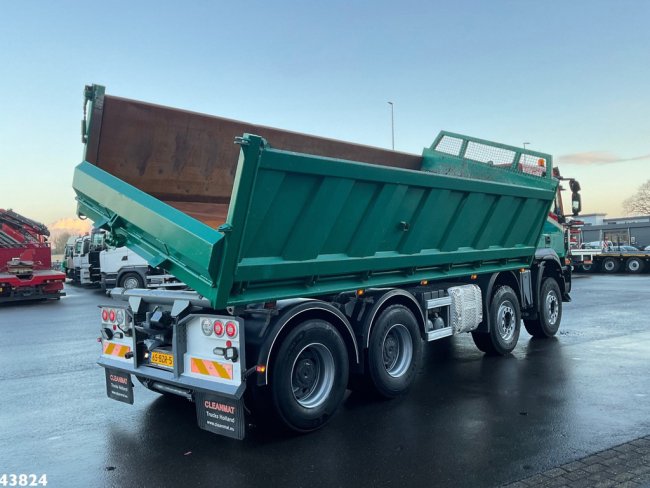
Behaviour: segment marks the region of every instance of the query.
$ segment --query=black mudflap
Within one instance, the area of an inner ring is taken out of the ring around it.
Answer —
[[[245,434],[245,418],[243,401],[234,399],[226,398],[211,394],[196,392],[195,399],[197,415],[197,421],[200,428],[211,432],[240,440],[244,438]]]
[[[117,371],[106,368],[105,370],[106,378],[107,396],[112,399],[130,404],[134,404],[133,389],[133,385],[130,374]]]

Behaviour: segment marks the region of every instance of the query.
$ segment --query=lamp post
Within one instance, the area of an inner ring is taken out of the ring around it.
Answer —
[[[522,155],[519,162],[525,164],[527,159],[526,160],[526,155],[522,154]],[[531,144],[529,143],[531,142],[524,142],[522,143],[523,147],[523,150],[526,151],[526,146]]]
[[[391,109],[391,126],[392,144],[392,149],[394,152],[394,106],[393,102],[390,101],[386,102],[390,105]]]

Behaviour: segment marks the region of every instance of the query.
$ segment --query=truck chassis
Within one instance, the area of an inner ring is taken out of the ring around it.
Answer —
[[[478,348],[489,354],[509,354],[518,342],[521,321],[534,337],[553,337],[561,324],[562,302],[568,300],[571,286],[570,271],[551,253],[539,253],[531,269],[474,276],[452,282],[420,282],[407,287],[361,289],[335,295],[304,299],[293,299],[214,311],[209,302],[194,292],[112,289],[111,296],[123,305],[102,306],[102,353],[98,363],[106,369],[108,397],[129,403],[133,403],[132,376],[148,389],[164,394],[178,395],[195,402],[199,427],[216,433],[240,439],[246,434],[245,410],[263,418],[270,415],[293,431],[306,432],[322,427],[340,407],[346,388],[372,389],[381,397],[392,398],[408,391],[420,366],[423,343],[469,332]]]

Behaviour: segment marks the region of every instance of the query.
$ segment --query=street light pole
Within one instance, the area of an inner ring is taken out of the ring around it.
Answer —
[[[394,107],[393,102],[390,101],[386,102],[390,105],[391,109],[391,124],[392,144],[392,150],[394,151],[395,148],[394,143]]]
[[[526,155],[522,155],[519,162],[525,164],[527,160]],[[522,142],[524,151],[526,151],[526,146],[531,144],[529,143],[531,142]]]

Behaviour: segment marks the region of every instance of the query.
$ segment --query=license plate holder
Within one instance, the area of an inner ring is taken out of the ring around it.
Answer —
[[[174,369],[174,357],[172,353],[165,351],[157,350],[151,351],[150,362],[152,365],[168,369]]]

